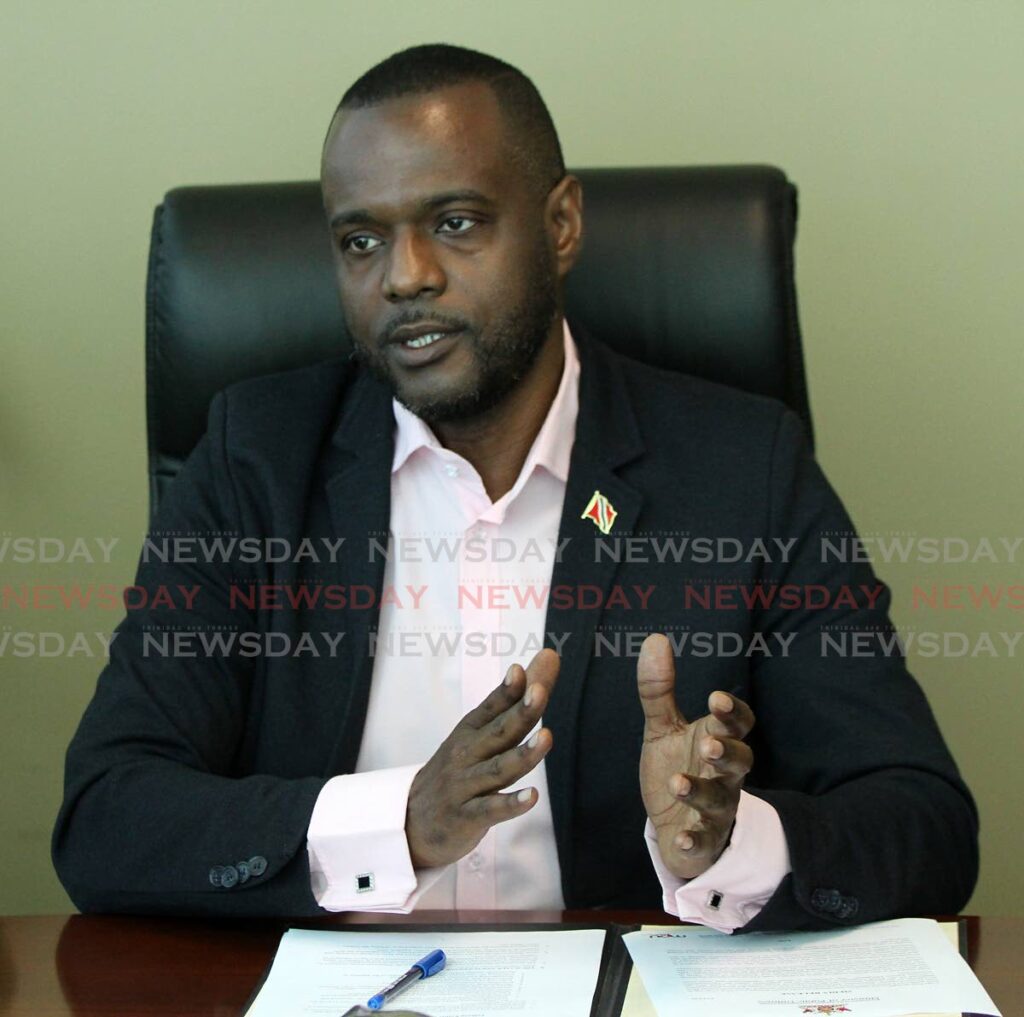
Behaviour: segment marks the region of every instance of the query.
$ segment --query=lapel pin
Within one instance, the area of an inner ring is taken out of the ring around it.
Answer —
[[[606,497],[599,492],[595,490],[580,518],[591,520],[604,535],[608,534],[617,515],[618,514]]]

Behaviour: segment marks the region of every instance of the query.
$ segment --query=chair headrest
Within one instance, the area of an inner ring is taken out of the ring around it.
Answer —
[[[793,252],[797,211],[796,190],[780,170],[767,166],[714,166],[710,167],[600,169],[576,170],[584,190],[584,242],[581,256],[566,285],[566,312],[599,339],[628,356],[780,399],[797,412],[811,432],[794,283]],[[151,507],[205,430],[208,404],[217,391],[238,380],[338,356],[351,348],[340,308],[318,182],[186,187],[170,191],[155,212],[147,284],[147,397]]]

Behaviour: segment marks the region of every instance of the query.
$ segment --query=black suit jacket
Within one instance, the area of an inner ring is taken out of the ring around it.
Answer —
[[[725,688],[750,703],[759,719],[750,740],[756,761],[745,786],[778,809],[794,869],[748,929],[823,927],[908,914],[955,912],[968,900],[977,871],[977,812],[901,655],[848,656],[822,652],[822,633],[890,632],[887,590],[869,607],[866,596],[825,609],[781,603],[732,609],[744,589],[825,589],[833,603],[842,589],[874,588],[877,581],[867,563],[822,561],[820,536],[852,536],[849,518],[810,454],[799,419],[777,402],[629,361],[576,331],[581,363],[580,406],[560,531],[569,542],[554,569],[552,586],[655,588],[643,611],[634,595],[598,610],[548,606],[546,639],[565,636],[561,674],[544,719],[555,740],[546,762],[564,896],[567,907],[658,907],[661,896],[642,837],[645,815],[636,778],[643,723],[635,685],[635,653],[644,632],[689,633],[678,664],[677,699],[686,716],[700,716],[710,690]],[[378,610],[262,609],[230,604],[231,587],[267,583],[382,587],[384,557],[368,553],[368,536],[387,541],[394,422],[388,392],[346,359],[232,385],[211,404],[208,430],[166,496],[150,539],[209,535],[300,540],[345,537],[337,561],[206,562],[143,556],[135,583],[147,590],[202,587],[190,607],[131,609],[116,631],[111,657],[67,753],[65,797],[53,837],[53,862],[74,903],[84,910],[220,914],[316,915],[305,847],[310,812],[325,780],[355,767],[373,668],[368,649]],[[207,655],[191,640],[167,642],[197,629],[224,634],[243,631],[341,636],[336,656]],[[627,538],[726,538],[741,542],[741,560],[706,560],[706,549],[659,562],[655,544]],[[210,869],[253,857],[266,859],[265,870],[230,888],[210,884]],[[597,489],[619,513],[607,539],[581,513]],[[776,652],[747,654],[745,642],[759,632]],[[754,537],[775,545],[774,561],[750,552]],[[723,601],[700,604],[717,587],[731,587]],[[786,557],[770,539],[796,541]]]

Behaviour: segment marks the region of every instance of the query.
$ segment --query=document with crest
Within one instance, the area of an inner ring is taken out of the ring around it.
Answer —
[[[649,928],[623,936],[645,993],[632,983],[622,1015],[661,1017],[796,1017],[827,1015],[862,1017],[965,1013],[999,1015],[997,1008],[939,924],[927,919],[900,919],[834,931],[728,936],[707,928],[682,926]]]

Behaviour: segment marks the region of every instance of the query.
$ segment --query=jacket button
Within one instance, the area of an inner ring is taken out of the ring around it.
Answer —
[[[250,867],[246,861],[238,861],[235,867],[238,873],[238,879],[240,883],[245,883],[250,877]]]
[[[222,866],[214,866],[209,871],[209,882],[215,887],[220,887],[222,884],[222,878],[224,870]]]
[[[248,860],[248,866],[250,874],[255,877],[259,877],[265,873],[268,864],[266,858],[262,856],[254,856]]]
[[[810,903],[812,908],[817,911],[826,912],[830,910],[829,901],[829,892],[819,887],[812,892]]]
[[[843,897],[839,906],[836,911],[836,916],[841,919],[847,919],[856,914],[859,908],[859,899],[855,897],[851,896],[849,897]]]
[[[221,885],[225,888],[229,889],[233,887],[238,883],[239,877],[238,871],[232,864],[224,867],[221,876]]]

